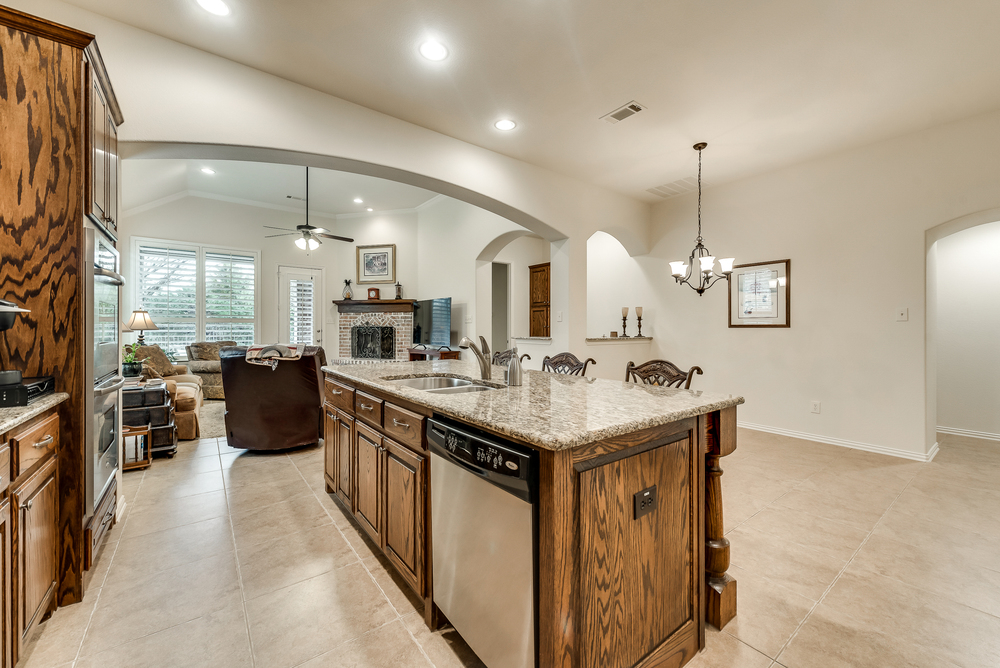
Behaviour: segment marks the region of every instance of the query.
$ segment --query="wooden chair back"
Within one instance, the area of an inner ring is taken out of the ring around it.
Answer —
[[[576,356],[569,352],[565,352],[552,356],[546,356],[542,362],[542,370],[547,372],[561,374],[582,376],[586,374],[587,365],[597,363],[593,358],[589,358],[585,361],[581,362]]]
[[[493,353],[492,360],[492,365],[499,365],[507,367],[514,354],[514,349],[509,349],[504,351],[498,351]],[[530,360],[531,358],[529,354],[525,353],[520,355],[519,358],[522,361],[526,359]]]
[[[631,360],[626,366],[626,382],[632,382],[658,386],[671,387],[689,389],[694,374],[703,375],[701,367],[694,366],[685,372],[671,362],[664,360],[651,360],[636,366]]]

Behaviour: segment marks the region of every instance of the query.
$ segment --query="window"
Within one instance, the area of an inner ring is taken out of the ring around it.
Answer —
[[[211,248],[170,241],[146,239],[133,239],[133,251],[136,292],[134,297],[138,307],[146,309],[159,329],[146,332],[144,337],[149,343],[158,345],[174,359],[185,359],[185,346],[196,341],[234,340],[240,345],[251,345],[255,341],[258,324],[257,292],[259,255],[256,251],[241,251]]]
[[[289,279],[289,341],[296,344],[307,345],[313,345],[314,319],[314,285],[313,280]]]

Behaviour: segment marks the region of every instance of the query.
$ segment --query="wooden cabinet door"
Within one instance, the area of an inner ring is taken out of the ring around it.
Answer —
[[[14,640],[13,633],[12,608],[13,570],[12,559],[12,522],[9,499],[4,499],[0,504],[0,563],[0,609],[0,652],[0,668],[12,668]]]
[[[324,473],[327,493],[335,493],[338,479],[339,479],[339,468],[337,464],[337,440],[339,433],[338,422],[335,410],[328,405],[324,405]]]
[[[386,523],[384,538],[386,555],[420,596],[424,595],[425,538],[424,540],[426,467],[424,457],[385,437],[383,441],[385,457],[385,474],[384,478]]]
[[[106,206],[106,220],[107,226],[113,233],[117,234],[117,226],[119,202],[120,178],[120,159],[118,153],[118,132],[112,116],[108,114],[106,122],[107,134],[108,192]]]
[[[103,222],[107,219],[108,207],[108,128],[109,112],[105,97],[97,77],[93,76],[91,68],[90,85],[90,95],[91,99],[89,125],[90,140],[90,180],[91,206],[89,212],[92,216]]]
[[[11,496],[17,515],[16,523],[17,589],[15,593],[16,607],[16,639],[18,649],[53,602],[57,576],[57,512],[58,494],[56,476],[56,457],[52,457],[42,468],[14,491]]]
[[[334,441],[336,449],[336,491],[338,496],[352,513],[354,511],[353,501],[354,493],[353,461],[354,421],[349,415],[337,410],[337,435]]]
[[[355,443],[354,447],[356,484],[355,501],[355,516],[363,528],[378,545],[382,546],[383,530],[383,507],[381,483],[382,473],[383,451],[382,436],[359,421],[355,421]]]
[[[530,279],[529,286],[530,311],[529,316],[529,336],[536,337],[550,337],[550,263],[529,266]]]

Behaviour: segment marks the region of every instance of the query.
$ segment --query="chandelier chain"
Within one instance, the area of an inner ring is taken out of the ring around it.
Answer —
[[[702,227],[701,220],[702,198],[702,149],[698,149],[698,211],[697,215],[698,221],[698,236],[697,241],[702,243]]]

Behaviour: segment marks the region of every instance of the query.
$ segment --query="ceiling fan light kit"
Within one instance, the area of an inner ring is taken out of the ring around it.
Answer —
[[[696,244],[687,263],[680,261],[669,262],[671,269],[671,273],[677,284],[681,285],[686,284],[694,290],[701,296],[718,281],[724,279],[728,281],[733,271],[735,258],[725,258],[719,259],[720,273],[714,271],[716,259],[703,243],[701,219],[702,179],[702,152],[708,145],[704,142],[699,142],[692,147],[698,152],[698,235],[696,239]],[[698,265],[697,278],[693,277],[696,260]]]
[[[283,234],[268,235],[264,238],[272,238],[286,236],[297,235],[301,238],[296,239],[294,243],[300,250],[311,251],[316,250],[322,243],[322,238],[327,238],[352,243],[355,239],[330,234],[328,229],[313,226],[309,224],[309,168],[306,166],[306,191],[305,204],[306,220],[305,224],[296,226],[295,230],[265,225],[263,227],[267,229],[283,230]],[[298,199],[291,196],[289,198]]]

